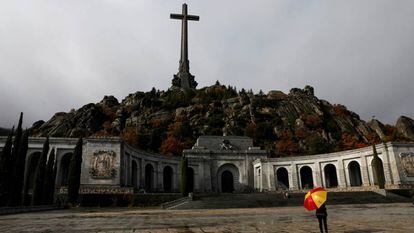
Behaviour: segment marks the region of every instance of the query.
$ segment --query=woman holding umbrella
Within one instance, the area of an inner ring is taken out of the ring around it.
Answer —
[[[305,208],[309,210],[309,211],[316,210],[316,216],[318,219],[319,224],[320,232],[323,233],[323,229],[325,229],[325,232],[328,232],[327,225],[327,213],[325,203],[327,199],[327,192],[324,188],[319,187],[309,191],[305,196],[304,204]]]
[[[325,204],[324,204],[316,210],[316,216],[318,220],[319,224],[320,232],[323,233],[323,228],[324,228],[326,233],[328,232],[327,221],[327,212]]]

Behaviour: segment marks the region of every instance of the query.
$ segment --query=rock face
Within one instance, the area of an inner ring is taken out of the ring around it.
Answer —
[[[411,140],[414,140],[414,120],[408,117],[404,116],[400,116],[397,121],[396,126],[397,127],[397,131],[405,137]]]
[[[377,120],[368,123],[360,119],[358,115],[350,111],[343,105],[331,104],[314,96],[314,89],[308,85],[304,89],[294,88],[287,94],[280,91],[271,91],[267,94],[261,93],[255,94],[251,91],[242,90],[238,92],[235,88],[221,85],[217,81],[215,85],[196,90],[182,90],[174,88],[167,91],[158,91],[153,89],[149,92],[138,92],[128,95],[120,104],[114,96],[105,96],[103,100],[96,104],[88,104],[77,110],[66,113],[57,113],[47,122],[38,122],[33,128],[33,135],[44,136],[74,137],[85,136],[121,136],[129,143],[139,148],[166,153],[173,151],[178,152],[184,148],[189,148],[199,135],[245,135],[253,138],[256,145],[268,150],[275,156],[280,156],[294,154],[307,154],[328,152],[365,146],[373,142],[377,142],[381,140],[399,140],[404,137],[414,140],[413,121],[406,117],[400,118],[397,131],[394,126],[384,125]]]

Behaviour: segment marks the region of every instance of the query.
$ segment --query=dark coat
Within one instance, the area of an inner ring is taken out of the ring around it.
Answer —
[[[321,207],[316,210],[316,216],[319,217],[327,217],[327,212],[325,204],[324,203]]]

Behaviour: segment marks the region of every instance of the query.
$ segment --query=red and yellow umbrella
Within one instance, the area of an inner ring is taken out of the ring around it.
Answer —
[[[304,202],[304,206],[307,210],[311,211],[317,209],[323,204],[326,202],[327,198],[327,191],[321,187],[317,187],[317,188],[311,190],[305,195]]]

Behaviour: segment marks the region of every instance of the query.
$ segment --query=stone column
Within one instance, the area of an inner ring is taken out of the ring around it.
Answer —
[[[344,163],[342,158],[338,160],[337,174],[338,182],[338,186],[341,188],[345,188],[347,187],[346,178],[346,169],[344,167]]]
[[[143,188],[144,190],[145,186],[145,161],[142,157],[140,160],[140,172],[139,170],[140,176],[140,182],[139,187]]]
[[[321,166],[319,162],[317,162],[314,164],[314,168],[315,168],[313,172],[312,171],[313,175],[314,179],[313,178],[314,187],[323,186],[322,177],[322,175]]]
[[[162,163],[161,161],[157,161],[156,165],[155,178],[156,187],[157,191],[164,191],[163,186],[163,174]]]
[[[365,186],[370,186],[369,175],[368,169],[366,156],[362,156],[361,159],[361,167],[360,165],[362,180],[362,185]]]
[[[57,166],[55,181],[55,186],[56,188],[60,187],[62,177],[61,176],[61,161],[64,154],[63,153],[59,153],[57,149],[55,152],[56,159],[56,163],[55,166]],[[26,175],[25,173],[25,179],[26,177],[27,173]]]
[[[400,175],[401,166],[400,162],[401,163],[398,153],[395,152],[393,147],[391,146],[392,147],[388,147],[389,155],[389,161],[391,173],[391,177],[392,175],[394,185],[399,185],[402,183]]]
[[[276,189],[276,184],[275,186],[276,180],[274,168],[274,166],[269,162],[266,163],[267,167],[268,179],[269,184],[268,186],[268,190],[273,191],[277,190]]]
[[[389,155],[388,148],[385,142],[383,145],[384,146],[383,149],[382,157],[383,167],[385,179],[385,185],[392,185],[393,183],[393,182],[390,165],[389,159]]]
[[[211,170],[209,165],[209,161],[207,161],[203,159],[203,161],[202,163],[204,167],[204,191],[206,192],[210,192],[212,191],[211,182]]]
[[[291,184],[290,189],[291,189],[295,190],[300,189],[298,178],[298,172],[297,165],[294,163],[292,163],[291,166]]]

